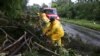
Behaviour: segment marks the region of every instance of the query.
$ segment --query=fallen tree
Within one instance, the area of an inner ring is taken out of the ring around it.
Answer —
[[[5,52],[8,56],[12,56],[19,53],[20,52],[25,52],[21,50],[27,49],[31,52],[32,51],[32,47],[36,46],[39,48],[36,50],[41,49],[42,49],[49,53],[53,54],[54,55],[58,56],[60,55],[54,52],[55,51],[50,50],[50,47],[49,49],[45,46],[49,44],[45,43],[46,41],[45,42],[46,39],[42,36],[41,35],[41,26],[40,28],[41,22],[39,22],[35,23],[31,22],[32,23],[34,24],[30,25],[28,24],[29,22],[24,22],[26,23],[20,22],[13,21],[13,22],[7,24],[5,27],[5,25],[1,25],[0,28],[0,33],[1,33],[5,36],[1,37],[5,39],[6,40],[2,41],[0,48],[1,46],[0,52]],[[40,18],[37,16],[38,17],[34,17],[33,16],[34,20],[38,21],[36,20]],[[6,19],[9,23],[10,22],[10,21]],[[32,19],[28,20],[30,21]],[[14,23],[16,22],[16,24]]]

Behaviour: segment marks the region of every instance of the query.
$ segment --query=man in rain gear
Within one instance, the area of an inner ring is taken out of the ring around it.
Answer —
[[[60,22],[61,21],[59,21],[54,18],[50,18],[50,23],[49,27],[46,28],[44,32],[43,30],[43,34],[44,34],[51,39],[51,40],[53,44],[57,43],[59,47],[60,46],[61,47],[62,46],[61,39],[64,35],[64,31],[62,26]]]
[[[46,15],[47,14],[43,13],[41,14],[42,20],[42,29],[43,33],[47,30],[50,25],[50,22],[48,21],[50,21]]]
[[[46,15],[47,14],[43,13],[41,14],[42,20],[45,24],[47,26],[49,26],[49,21],[50,21]]]

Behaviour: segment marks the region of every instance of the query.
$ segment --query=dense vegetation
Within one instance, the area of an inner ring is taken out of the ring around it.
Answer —
[[[53,46],[49,46],[45,40],[47,40],[43,37],[45,36],[41,36],[41,28],[40,26],[42,25],[40,25],[42,21],[40,21],[40,18],[42,17],[40,17],[36,14],[38,11],[39,10],[38,5],[33,5],[32,7],[28,6],[30,7],[27,7],[29,9],[26,9],[26,7],[27,0],[2,0],[2,1],[0,0],[0,56],[14,56],[20,53],[21,54],[25,56],[42,56],[50,54],[48,55],[52,56],[50,55],[57,55],[57,56],[60,54],[54,53],[54,52],[51,47]]]
[[[32,6],[26,7],[27,1],[29,0],[0,0],[0,53],[4,52],[6,53],[7,51],[7,55],[12,55],[12,56],[19,52],[25,56],[30,56],[28,55],[33,56],[31,55],[39,56],[43,56],[41,55],[45,56],[43,55],[43,51],[46,55],[50,54],[48,55],[58,55],[58,53],[53,53],[55,52],[50,49],[52,49],[50,45],[48,45],[48,42],[47,44],[44,38],[44,36],[41,36],[41,28],[40,30],[41,22],[38,20],[42,17],[38,17],[36,13],[39,12],[39,8],[40,6],[36,4],[35,4]],[[63,17],[74,18],[82,18],[93,19],[97,19],[98,21],[100,10],[99,1],[92,1],[88,3],[89,2],[82,3],[84,2],[80,0],[80,2],[73,4],[75,3],[73,3],[69,0],[58,0],[53,2],[52,6],[57,8],[58,10],[59,15]],[[70,49],[66,50],[67,49],[63,49],[61,53],[62,56],[78,56],[75,54],[80,54]],[[94,11],[92,15],[91,13],[91,10]],[[89,16],[88,16],[86,12],[90,13]],[[68,43],[67,39],[65,39],[65,42]],[[84,4],[86,8],[83,8]],[[89,4],[88,5],[88,6],[85,5]],[[94,7],[91,6],[93,5]],[[92,8],[94,9],[89,9]],[[69,36],[64,36],[67,37]],[[87,0],[89,1],[91,0]],[[88,8],[89,7],[91,8]],[[95,16],[92,16],[93,15]]]
[[[25,8],[27,1],[28,0],[0,0],[0,10],[7,16],[11,18],[16,18],[22,13]]]
[[[70,1],[72,0],[54,0],[52,4],[52,7],[56,7],[58,10],[59,15],[63,17],[72,18],[83,19],[96,20],[100,20],[100,0],[75,0],[78,1],[74,3]]]

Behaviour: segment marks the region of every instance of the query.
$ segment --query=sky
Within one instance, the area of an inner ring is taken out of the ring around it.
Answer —
[[[46,5],[50,5],[50,4],[52,0],[29,0],[27,5],[31,5],[30,6],[34,4],[34,3],[37,4],[42,5],[44,2]],[[77,0],[72,0],[72,2],[75,2]]]

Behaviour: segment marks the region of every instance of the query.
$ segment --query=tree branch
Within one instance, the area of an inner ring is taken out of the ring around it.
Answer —
[[[19,42],[25,37],[25,34],[23,34],[20,38],[10,45],[3,49],[3,51],[7,50]]]
[[[33,43],[45,50],[57,56],[59,56],[59,54],[57,54],[54,52],[48,49],[41,45],[36,42]]]

